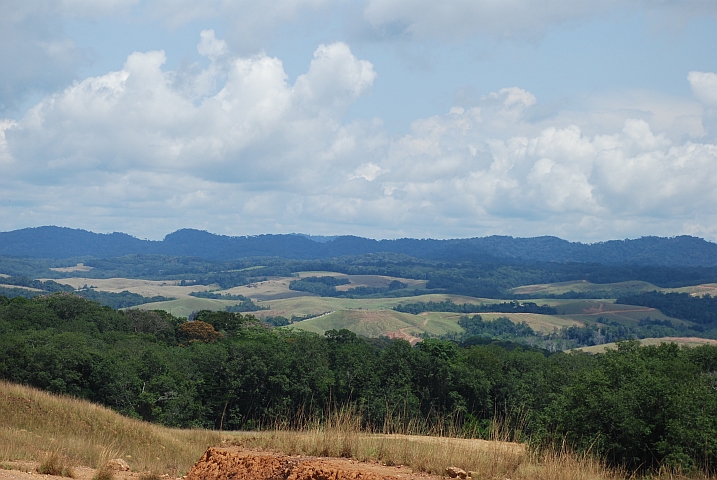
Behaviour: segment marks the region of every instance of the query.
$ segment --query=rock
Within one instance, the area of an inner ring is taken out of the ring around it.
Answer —
[[[117,471],[129,471],[130,467],[128,463],[124,460],[120,458],[116,458],[108,461],[106,465],[106,469]]]
[[[466,479],[468,475],[466,471],[457,467],[453,466],[451,466],[446,468],[446,472],[449,477],[453,478],[457,478]]]

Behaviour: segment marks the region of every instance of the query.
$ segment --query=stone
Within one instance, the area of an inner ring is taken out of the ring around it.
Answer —
[[[457,467],[453,466],[451,466],[446,468],[446,472],[449,477],[454,478],[466,479],[468,475],[466,471]]]
[[[116,458],[108,461],[106,466],[108,470],[121,471],[129,471],[130,467],[128,463],[124,460],[120,458]]]

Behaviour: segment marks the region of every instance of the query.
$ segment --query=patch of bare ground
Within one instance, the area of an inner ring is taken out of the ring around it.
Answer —
[[[28,461],[5,461],[0,463],[0,480],[50,480],[54,479],[61,480],[63,476],[39,473],[40,462]],[[112,480],[160,480],[181,479],[181,477],[173,477],[167,474],[159,474],[152,472],[120,471],[113,471],[104,469],[105,472],[110,472]],[[100,470],[84,466],[74,466],[69,471],[69,475],[63,477],[78,480],[97,480]]]
[[[240,447],[230,447],[228,448],[209,448],[202,457],[187,474],[186,480],[227,480],[231,479],[280,480],[397,480],[437,479],[437,477],[421,473],[415,473],[409,468],[401,466],[387,466],[376,463],[359,462],[352,459],[286,455],[270,452],[245,449]]]
[[[30,291],[39,292],[43,292],[43,290],[35,288],[8,284],[4,284],[0,283],[0,287],[7,288],[20,289]]]
[[[49,268],[50,270],[60,272],[87,272],[91,271],[94,267],[84,265],[83,263],[78,263],[74,266],[68,267],[61,267]]]

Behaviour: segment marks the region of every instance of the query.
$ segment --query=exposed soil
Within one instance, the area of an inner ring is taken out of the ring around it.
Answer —
[[[1,462],[3,468],[0,469],[0,480],[63,480],[61,479],[72,480],[67,477],[56,476],[37,473],[38,462],[24,461],[9,461],[7,462]],[[71,469],[73,479],[78,480],[92,480],[98,470],[88,467],[79,467],[73,466]],[[139,480],[142,475],[140,472],[122,471],[113,472],[113,480]],[[165,480],[182,480],[180,479],[173,479],[168,475],[160,475],[160,479]]]
[[[408,467],[393,467],[344,459],[316,457],[290,456],[235,447],[227,448],[209,448],[186,476],[186,480],[220,480],[241,479],[264,480],[414,480],[438,479],[439,477],[413,473]]]

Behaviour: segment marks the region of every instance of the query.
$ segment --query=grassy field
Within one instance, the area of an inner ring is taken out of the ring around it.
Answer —
[[[207,290],[212,288],[209,286],[198,285],[190,286],[181,286],[179,281],[173,280],[162,280],[158,281],[123,278],[97,279],[77,277],[70,278],[56,279],[54,281],[71,286],[76,289],[84,287],[85,285],[93,287],[97,290],[118,293],[123,291],[127,291],[149,297],[154,296],[176,297],[179,298],[189,296],[189,292]]]
[[[124,458],[134,472],[153,472],[158,479],[161,474],[182,475],[195,463],[209,446],[234,445],[295,455],[333,456],[407,467],[414,471],[444,475],[447,466],[456,466],[472,472],[475,479],[553,480],[618,479],[618,475],[605,468],[602,462],[591,457],[581,457],[565,451],[534,454],[521,444],[502,441],[498,430],[493,441],[404,434],[384,435],[361,431],[359,418],[351,412],[332,413],[326,423],[311,423],[292,431],[278,427],[262,432],[223,432],[171,429],[123,417],[108,409],[80,400],[48,394],[31,388],[0,382],[0,461],[5,469],[11,462],[24,461],[42,462],[54,455],[62,465],[69,468],[83,466],[97,468],[114,458]]]
[[[688,293],[692,295],[702,296],[708,294],[712,296],[717,296],[717,284],[705,284],[694,286],[684,287],[680,288],[670,289],[670,291],[681,293]]]
[[[583,323],[569,316],[547,315],[524,313],[482,313],[481,316],[485,321],[491,321],[501,317],[506,317],[515,323],[526,322],[533,330],[545,333],[551,332],[556,328],[558,329],[575,325],[583,326]]]
[[[681,346],[692,347],[708,344],[709,345],[717,345],[717,340],[711,339],[687,337],[665,337],[663,338],[651,338],[641,339],[640,343],[647,346],[652,345],[659,345],[663,343],[675,343]],[[609,349],[617,349],[617,343],[610,343],[605,344],[575,349],[589,353],[602,353]]]
[[[600,284],[596,284],[583,280],[578,281],[560,282],[557,283],[529,285],[517,287],[510,290],[513,294],[546,295],[560,295],[571,291],[588,293],[609,290],[620,292],[627,294],[634,294],[651,291],[686,293],[701,296],[707,294],[714,296],[717,295],[717,284],[704,284],[700,285],[676,288],[662,288],[646,282],[638,281],[631,281],[615,283]]]
[[[440,335],[453,332],[458,334],[464,330],[456,323],[460,315],[454,314],[442,315],[438,314],[414,315],[388,310],[342,310],[292,324],[291,328],[314,332],[321,334],[327,330],[344,328],[363,336],[372,337],[387,336],[393,338],[402,338],[413,343],[420,341],[419,334]]]
[[[54,454],[61,458],[62,462],[71,466],[87,466],[96,468],[113,458],[124,458],[135,471],[148,471],[184,474],[209,446],[220,443],[219,433],[203,430],[189,430],[171,429],[124,417],[109,409],[80,400],[53,395],[30,388],[0,381],[0,461],[29,460],[41,462]]]
[[[650,283],[639,281],[631,281],[615,283],[601,284],[596,284],[583,280],[578,281],[560,282],[556,283],[528,285],[510,289],[513,294],[547,295],[560,295],[571,291],[578,292],[593,292],[609,290],[615,290],[634,293],[657,290],[662,290],[662,289]]]

